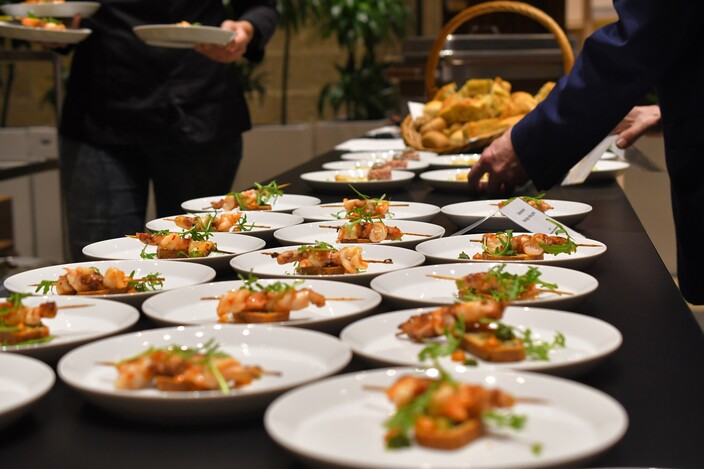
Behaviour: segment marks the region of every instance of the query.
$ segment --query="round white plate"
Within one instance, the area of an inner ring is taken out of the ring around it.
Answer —
[[[325,275],[302,275],[294,273],[293,263],[279,265],[277,261],[264,253],[271,252],[281,252],[296,249],[301,246],[295,246],[275,248],[244,254],[233,259],[230,264],[235,270],[245,275],[251,271],[255,276],[262,278],[315,278],[348,282],[362,284],[367,284],[373,278],[383,273],[399,270],[420,265],[424,262],[425,257],[417,252],[408,249],[383,245],[362,245],[363,259],[376,260],[393,259],[393,264],[375,263],[369,263],[366,271],[353,274]],[[347,246],[337,244],[336,248],[341,249]]]
[[[399,220],[409,220],[425,222],[429,222],[435,218],[440,211],[439,207],[434,205],[423,203],[392,200],[389,210],[391,216],[387,216],[386,220],[390,221]],[[293,213],[302,217],[307,221],[311,221],[334,220],[344,216],[345,213],[342,201],[325,204],[298,208]],[[336,205],[334,208],[327,205]],[[394,206],[395,203],[402,206]]]
[[[368,171],[374,164],[376,160],[343,160],[341,161],[336,161],[324,163],[322,167],[328,170],[364,170]],[[416,173],[428,168],[429,165],[427,161],[419,160],[420,161],[412,160],[407,160],[407,168],[399,168],[397,169],[408,171],[416,172]]]
[[[471,153],[469,154],[461,154],[443,155],[433,159],[434,160],[429,160],[429,165],[434,169],[448,169],[469,168],[478,162],[480,154],[476,153]]]
[[[630,164],[624,161],[602,160],[598,160],[586,180],[587,182],[602,181],[615,178],[623,174],[630,166]]]
[[[24,3],[7,4],[0,7],[1,10],[7,15],[22,17],[26,17],[28,13],[32,13],[38,17],[67,18],[71,18],[75,15],[79,15],[84,19],[89,17],[97,11],[100,7],[100,3],[95,2],[70,1],[61,3]]]
[[[270,211],[275,212],[291,212],[297,208],[316,205],[321,203],[320,199],[311,196],[291,194],[284,194],[271,202],[272,207]],[[181,207],[187,212],[195,212],[212,211],[211,202],[216,202],[222,199],[222,195],[212,196],[194,199],[181,203]],[[249,213],[259,211],[246,211]]]
[[[343,160],[375,160],[392,158],[394,155],[403,153],[399,150],[389,150],[385,151],[365,151],[344,153],[339,157]],[[419,161],[430,161],[437,157],[437,153],[425,151],[414,151],[419,154]]]
[[[414,178],[415,174],[409,171],[391,170],[391,179],[387,180],[361,181],[336,181],[335,178],[338,175],[357,177],[363,177],[367,175],[367,170],[354,170],[340,171],[326,170],[301,174],[300,178],[314,189],[329,191],[345,192],[350,191],[349,185],[353,185],[357,190],[365,192],[368,191],[375,192],[390,191],[400,189]]]
[[[291,321],[266,324],[271,325],[293,326],[324,331],[337,331],[354,320],[366,315],[381,302],[381,295],[368,288],[347,283],[322,280],[306,280],[296,286],[296,288],[310,288],[328,298],[356,298],[350,301],[327,301],[322,308],[311,304],[306,308],[291,312]],[[162,325],[179,325],[218,324],[217,310],[218,300],[202,300],[202,298],[220,296],[231,290],[239,289],[243,284],[241,280],[236,281],[218,282],[184,288],[156,295],[146,301],[142,306],[143,312],[156,323]],[[266,285],[279,281],[292,285],[294,279],[260,279],[259,283]]]
[[[84,296],[46,296],[44,297],[28,297],[23,300],[23,305],[34,306],[50,301],[56,302],[59,309],[55,318],[43,318],[42,322],[48,327],[52,340],[44,343],[25,345],[0,346],[1,351],[14,352],[47,361],[56,361],[69,350],[90,341],[124,331],[134,325],[139,320],[139,311],[132,306],[122,303]]]
[[[378,370],[342,375],[296,389],[276,400],[267,410],[264,420],[266,430],[276,442],[306,461],[346,468],[389,468],[418,469],[433,468],[456,469],[462,468],[505,469],[521,467],[544,468],[567,465],[576,466],[595,457],[619,441],[628,426],[628,415],[618,402],[604,393],[581,384],[558,378],[525,372],[503,372],[483,370],[455,370],[452,374],[461,381],[499,388],[520,397],[541,399],[545,403],[520,403],[514,406],[515,413],[526,415],[528,419],[525,428],[519,432],[497,430],[458,450],[444,451],[415,446],[398,450],[387,450],[384,443],[385,421],[395,410],[384,393],[365,390],[364,385],[389,387],[400,376],[417,372],[410,368]],[[534,443],[542,444],[542,450],[538,456],[530,450]],[[437,370],[427,370],[427,374],[435,378]]]
[[[221,46],[228,44],[234,38],[234,33],[231,31],[211,26],[178,26],[171,24],[163,25],[145,25],[133,27],[134,33],[143,41],[147,44],[152,46],[172,48],[184,48],[189,49],[194,47],[199,44],[211,44]]]
[[[429,277],[428,275],[451,277],[463,277],[470,274],[485,272],[501,263],[480,263],[470,264],[466,263],[446,264],[423,266],[384,274],[373,279],[370,286],[388,300],[400,307],[409,307],[443,305],[449,305],[457,302],[457,289],[454,281]],[[565,308],[573,305],[598,288],[598,281],[593,277],[585,273],[570,269],[545,265],[514,264],[505,264],[504,272],[521,275],[528,271],[529,267],[537,267],[541,274],[540,280],[556,284],[558,290],[570,294],[542,293],[535,299],[530,300],[512,301],[513,305],[559,306]]]
[[[482,234],[469,234],[471,235],[452,236],[424,242],[416,246],[416,250],[426,256],[429,262],[448,263],[464,262],[477,263],[495,263],[497,260],[477,260],[471,259],[473,255],[482,252],[481,242]],[[597,241],[589,239],[574,239],[577,244],[594,244],[598,247],[581,246],[577,248],[576,252],[569,254],[562,253],[557,255],[545,254],[543,260],[517,261],[506,260],[497,262],[532,264],[547,264],[576,269],[583,268],[589,265],[606,252],[606,245]],[[459,259],[461,251],[468,255],[470,259]],[[514,232],[514,235],[520,235],[525,233]]]
[[[343,226],[350,220],[329,220],[327,221],[306,223],[281,229],[274,233],[274,237],[283,245],[316,244],[319,240],[331,244],[337,243],[338,231],[327,226]],[[404,233],[415,233],[413,234],[404,234],[401,240],[396,241],[390,240],[385,240],[377,244],[401,247],[412,248],[421,242],[438,238],[444,235],[445,229],[441,226],[428,223],[404,220],[384,220],[387,226],[396,227]]]
[[[94,267],[104,274],[108,267],[114,266],[127,274],[134,272],[134,278],[140,278],[146,275],[158,273],[164,280],[162,288],[158,290],[126,294],[116,294],[88,296],[95,298],[102,298],[119,301],[138,306],[148,297],[165,290],[169,290],[211,281],[215,276],[215,271],[210,267],[198,264],[164,261],[140,260],[127,260],[123,261],[97,261],[50,266],[19,273],[8,278],[4,282],[5,288],[12,292],[31,293],[36,296],[42,296],[41,292],[35,292],[37,287],[33,286],[44,280],[55,281],[62,275],[66,273],[65,268],[71,269],[79,267]],[[59,296],[52,291],[47,296],[54,298]]]
[[[254,224],[250,231],[239,231],[234,233],[253,236],[264,239],[266,241],[273,240],[273,233],[279,229],[299,224],[304,221],[301,216],[284,213],[265,211],[249,211],[244,213],[246,217],[245,225],[248,226]],[[147,229],[153,231],[169,230],[172,231],[185,231],[177,226],[173,220],[177,215],[153,220],[146,224]],[[198,216],[198,214],[182,214],[186,216]],[[218,215],[229,212],[217,212]]]
[[[2,430],[24,414],[43,396],[52,388],[55,381],[55,374],[49,366],[35,359],[14,354],[0,354],[0,397],[0,430]]]
[[[80,42],[87,38],[92,32],[90,29],[68,29],[61,31],[30,27],[0,21],[0,37],[37,42],[64,44],[75,44]]]
[[[461,228],[472,224],[498,210],[498,203],[507,199],[497,199],[495,200],[481,200],[457,203],[444,206],[441,210],[454,224]],[[592,210],[591,206],[583,203],[568,201],[545,199],[553,208],[545,212],[546,215],[563,224],[573,226],[582,221]],[[496,214],[481,224],[477,229],[484,232],[489,231],[496,231],[508,229],[519,230],[524,230],[505,216],[500,212],[496,212]]]
[[[213,252],[204,257],[170,259],[167,261],[202,264],[209,266],[216,270],[226,269],[229,262],[232,258],[238,255],[260,249],[266,245],[265,241],[259,238],[227,233],[212,233],[210,240],[216,242],[219,252]],[[146,245],[145,254],[151,255],[157,253],[157,246],[147,245],[134,238],[123,237],[97,242],[84,247],[82,253],[92,259],[109,260],[140,260],[142,252]]]
[[[501,370],[528,370],[563,376],[573,376],[588,371],[620,347],[623,338],[616,328],[601,320],[589,316],[557,310],[527,307],[509,306],[504,312],[503,323],[524,329],[530,328],[534,338],[551,342],[557,333],[561,332],[565,337],[565,348],[555,348],[549,353],[550,360],[544,361],[531,358],[518,362],[491,363],[477,359],[478,365],[481,369]],[[352,348],[355,353],[375,364],[387,365],[418,366],[424,365],[418,359],[418,354],[426,345],[409,340],[405,335],[397,337],[398,327],[412,316],[432,311],[437,307],[426,307],[381,314],[362,319],[346,327],[340,335],[341,339]],[[448,357],[443,357],[439,362],[444,368],[464,367]]]
[[[470,169],[441,169],[424,172],[420,174],[420,178],[429,185],[434,188],[442,191],[459,192],[466,192],[468,187],[467,179],[458,180],[457,177],[468,173]]]
[[[209,422],[234,418],[258,413],[276,396],[288,389],[338,372],[351,360],[351,353],[348,347],[332,336],[318,332],[295,328],[255,326],[214,325],[156,329],[109,338],[86,345],[70,352],[59,361],[57,371],[61,379],[95,404],[119,415],[158,423],[167,422]],[[219,391],[187,392],[167,392],[154,389],[128,390],[115,390],[116,369],[110,366],[101,365],[100,362],[114,362],[137,355],[151,347],[165,347],[175,344],[194,348],[212,339],[216,340],[223,352],[230,354],[245,365],[257,365],[267,370],[280,373],[280,377],[265,375],[252,383],[224,394]]]

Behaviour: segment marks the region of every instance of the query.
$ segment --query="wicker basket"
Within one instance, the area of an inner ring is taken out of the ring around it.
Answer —
[[[444,46],[447,37],[456,31],[459,26],[472,19],[482,15],[501,12],[514,13],[522,15],[534,20],[542,25],[554,35],[563,55],[564,70],[565,74],[569,72],[574,62],[574,55],[565,33],[553,19],[539,9],[525,3],[512,1],[491,1],[467,8],[455,16],[446,24],[438,35],[431,49],[425,70],[425,90],[427,98],[431,99],[437,91],[436,72],[440,58],[440,53]],[[504,129],[470,139],[460,145],[451,145],[440,148],[429,148],[422,145],[420,133],[415,129],[410,115],[403,120],[401,127],[401,133],[404,140],[407,145],[416,149],[440,153],[457,153],[474,151],[484,147],[504,133],[506,129]]]

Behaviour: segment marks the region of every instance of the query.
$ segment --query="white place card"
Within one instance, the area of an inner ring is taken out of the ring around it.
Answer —
[[[424,108],[425,104],[423,103],[408,101],[407,105],[411,118],[415,120],[423,115]]]
[[[502,214],[520,226],[526,229],[527,232],[536,233],[542,233],[550,235],[554,234],[559,229],[564,229],[570,237],[574,238],[585,239],[585,237],[576,231],[561,224],[544,213],[525,202],[519,197],[517,197],[506,205],[499,209]]]
[[[581,184],[586,180],[597,161],[601,158],[605,151],[616,141],[617,135],[610,135],[603,140],[590,152],[571,169],[563,180],[561,184],[563,186]]]

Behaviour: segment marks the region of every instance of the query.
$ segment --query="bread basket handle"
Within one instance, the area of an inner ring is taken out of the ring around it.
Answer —
[[[464,23],[479,16],[492,13],[503,12],[520,14],[534,20],[542,25],[554,35],[563,55],[564,69],[565,75],[570,71],[574,63],[574,55],[570,44],[564,32],[552,18],[539,9],[525,3],[513,1],[489,1],[465,9],[451,19],[443,28],[436,38],[429,55],[425,71],[425,91],[428,99],[432,99],[438,89],[435,74],[440,58],[440,53],[445,44],[447,37],[455,31]]]

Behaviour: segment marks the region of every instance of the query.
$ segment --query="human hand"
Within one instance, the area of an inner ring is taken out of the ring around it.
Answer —
[[[624,149],[630,146],[643,135],[658,132],[661,121],[660,107],[656,105],[634,107],[616,127],[614,131],[618,136],[616,143],[617,147]]]
[[[486,188],[487,195],[494,197],[502,196],[510,194],[516,186],[526,183],[529,179],[516,154],[511,141],[511,128],[489,145],[483,152],[478,163],[474,165],[468,175],[468,184],[471,193],[480,193]],[[480,182],[484,174],[488,174],[488,181],[485,186]]]
[[[226,20],[220,25],[221,29],[233,31],[233,38],[228,44],[221,46],[210,44],[200,44],[196,46],[196,51],[204,55],[214,61],[222,63],[231,63],[241,59],[247,49],[247,47],[254,34],[254,29],[251,23],[247,21],[236,21]]]
[[[45,49],[59,49],[67,47],[67,44],[63,43],[43,42],[34,42]],[[78,29],[80,25],[81,18],[81,14],[75,14],[72,19],[70,23],[66,25],[66,29]]]

